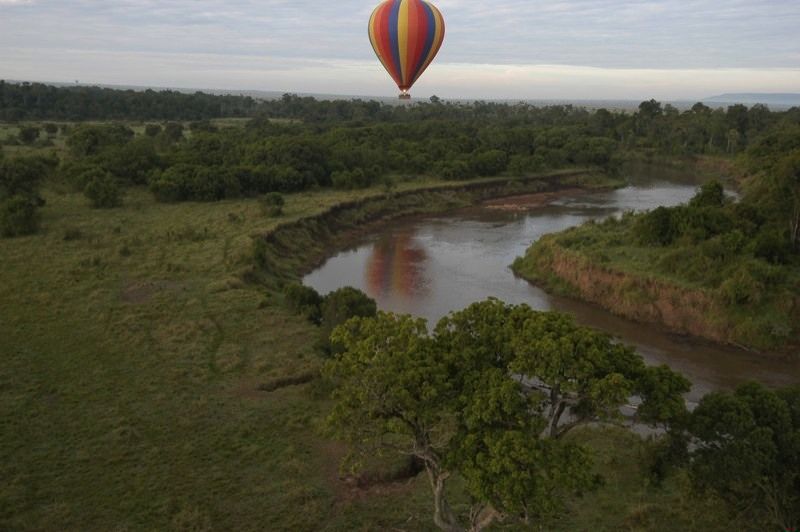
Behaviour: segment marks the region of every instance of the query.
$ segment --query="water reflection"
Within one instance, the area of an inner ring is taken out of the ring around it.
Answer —
[[[428,285],[424,282],[422,273],[427,256],[425,249],[413,238],[413,234],[409,232],[384,235],[373,245],[371,253],[367,261],[365,273],[367,293],[376,300],[382,301],[390,297],[397,297],[407,300],[424,296]]]

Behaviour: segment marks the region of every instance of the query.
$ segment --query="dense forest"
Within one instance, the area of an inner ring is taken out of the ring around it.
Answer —
[[[566,167],[596,167],[613,174],[630,155],[688,156],[705,155],[733,156],[760,142],[759,151],[775,135],[789,135],[800,125],[800,108],[778,113],[763,106],[712,109],[699,103],[686,113],[655,101],[643,102],[635,113],[588,110],[571,106],[536,107],[525,104],[478,103],[445,103],[437,98],[410,106],[395,106],[365,101],[322,101],[290,95],[274,101],[257,102],[248,98],[146,91],[142,92],[0,84],[0,114],[20,109],[39,118],[60,119],[61,102],[85,101],[86,113],[78,112],[70,117],[149,120],[159,116],[166,124],[149,123],[138,136],[127,124],[113,123],[76,125],[66,130],[66,149],[56,172],[59,178],[86,192],[96,206],[118,206],[124,186],[148,186],[159,201],[209,201],[275,192],[295,192],[315,187],[360,188],[423,175],[447,180],[486,176],[523,176]],[[30,124],[5,143],[46,146],[55,124],[45,123],[46,134]],[[255,114],[245,127],[216,127],[206,118]],[[187,125],[177,119],[197,119]]]

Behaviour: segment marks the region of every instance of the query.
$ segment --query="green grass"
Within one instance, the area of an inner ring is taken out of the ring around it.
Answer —
[[[339,480],[338,462],[346,450],[325,436],[322,427],[328,404],[318,382],[259,393],[258,384],[315,369],[322,362],[312,348],[318,330],[284,308],[277,294],[241,281],[242,274],[252,267],[252,239],[280,224],[318,213],[340,203],[382,193],[376,189],[350,192],[322,191],[288,196],[282,218],[265,218],[256,199],[206,203],[158,204],[145,190],[130,190],[121,209],[90,210],[83,195],[47,190],[40,235],[0,241],[0,428],[0,530],[430,530],[431,500],[424,477],[367,491],[356,490]],[[601,470],[617,478],[596,494],[570,504],[571,513],[553,525],[554,529],[615,529],[646,500],[660,508],[673,507],[680,490],[643,492],[641,472],[629,436],[588,432],[587,440],[602,452]],[[435,184],[425,180],[398,184],[400,191]],[[668,522],[658,517],[652,530]],[[704,525],[686,529],[713,530]]]

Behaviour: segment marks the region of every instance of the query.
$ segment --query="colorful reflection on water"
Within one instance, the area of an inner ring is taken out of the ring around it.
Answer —
[[[422,280],[422,274],[427,256],[425,249],[414,238],[411,232],[384,235],[374,244],[366,264],[366,283],[367,293],[372,297],[378,300],[382,300],[391,295],[409,299],[421,296],[427,287]]]

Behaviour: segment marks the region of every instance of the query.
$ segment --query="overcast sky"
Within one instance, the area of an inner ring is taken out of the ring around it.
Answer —
[[[689,0],[657,1],[609,0],[435,0],[447,23],[447,37],[437,60],[411,91],[418,97],[480,98],[693,99],[725,92],[800,92],[800,0]],[[378,0],[0,0],[0,78],[10,79],[204,88],[265,90],[390,96],[398,92],[372,53],[365,26]]]

